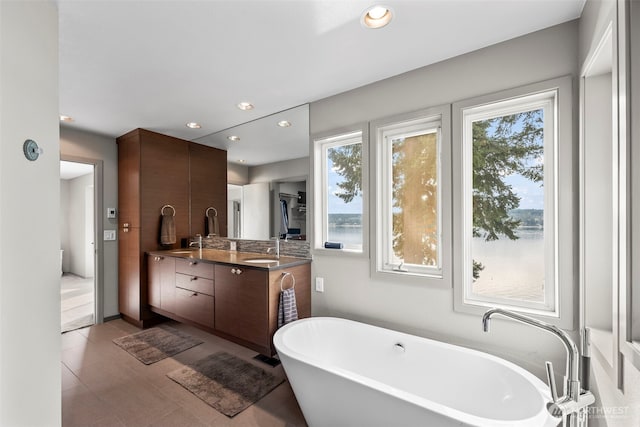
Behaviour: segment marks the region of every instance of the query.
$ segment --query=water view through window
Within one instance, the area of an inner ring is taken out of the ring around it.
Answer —
[[[473,172],[472,209],[473,235],[471,246],[473,273],[472,293],[481,296],[533,302],[545,302],[545,241],[544,218],[545,195],[544,190],[544,109],[537,109],[472,122],[473,150],[472,154]]]
[[[344,249],[363,251],[363,231],[362,224],[363,202],[361,190],[361,162],[362,158],[361,149],[362,143],[354,143],[335,146],[327,149],[327,205],[327,219],[328,223],[327,232],[327,239],[331,242],[338,242],[343,244]]]

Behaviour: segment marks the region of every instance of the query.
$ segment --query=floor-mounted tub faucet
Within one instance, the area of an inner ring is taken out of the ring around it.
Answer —
[[[499,315],[516,320],[522,323],[539,328],[552,334],[561,340],[566,349],[567,357],[564,391],[564,395],[559,397],[557,393],[552,363],[548,361],[545,364],[549,386],[553,402],[548,407],[549,412],[555,416],[562,415],[563,425],[575,427],[587,425],[588,417],[586,407],[595,402],[595,398],[591,392],[582,390],[580,386],[579,375],[579,361],[580,355],[576,345],[566,332],[555,326],[532,318],[499,308],[493,308],[484,313],[482,320],[484,332],[489,332],[490,320],[493,315]]]

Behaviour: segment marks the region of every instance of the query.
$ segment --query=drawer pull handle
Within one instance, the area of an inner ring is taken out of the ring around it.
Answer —
[[[194,276],[190,278],[190,281],[194,281],[198,279],[198,278]]]
[[[195,261],[190,261],[189,264],[191,266],[193,266],[197,264],[197,262]]]
[[[231,271],[232,274],[236,274],[236,269],[234,268],[232,268]]]
[[[238,269],[236,269],[236,273],[234,273],[238,275],[242,274],[242,270]]]
[[[193,292],[192,296],[198,296],[198,293],[197,292]]]

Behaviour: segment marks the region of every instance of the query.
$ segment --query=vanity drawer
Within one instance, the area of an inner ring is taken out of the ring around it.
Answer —
[[[176,300],[175,303],[175,314],[183,318],[208,327],[214,328],[214,297],[212,296],[179,288],[176,288],[175,293]]]
[[[175,286],[183,289],[212,296],[214,295],[214,284],[213,280],[197,276],[177,273],[175,275]]]
[[[182,273],[188,275],[200,277],[213,280],[214,278],[214,264],[191,259],[176,259],[176,273]]]

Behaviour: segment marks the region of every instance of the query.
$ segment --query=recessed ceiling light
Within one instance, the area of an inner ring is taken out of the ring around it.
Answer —
[[[241,102],[237,104],[237,106],[238,108],[245,111],[252,110],[254,107],[254,105],[248,102]]]
[[[66,115],[60,115],[59,117],[60,121],[67,122],[72,122],[75,120],[71,117]]]
[[[186,123],[186,126],[192,129],[200,129],[202,127],[199,123],[195,122],[188,122],[190,123]]]
[[[231,135],[226,138],[228,139],[235,142],[240,141],[240,137],[236,135]]]
[[[366,10],[363,15],[361,21],[362,25],[368,28],[374,29],[381,28],[387,25],[391,20],[393,16],[391,9],[385,6],[380,5],[376,5]]]
[[[239,159],[238,162],[240,163],[244,163],[247,161],[243,159]]]
[[[280,127],[290,127],[292,125],[289,121],[285,120],[281,120],[283,121],[280,121],[276,124]]]

